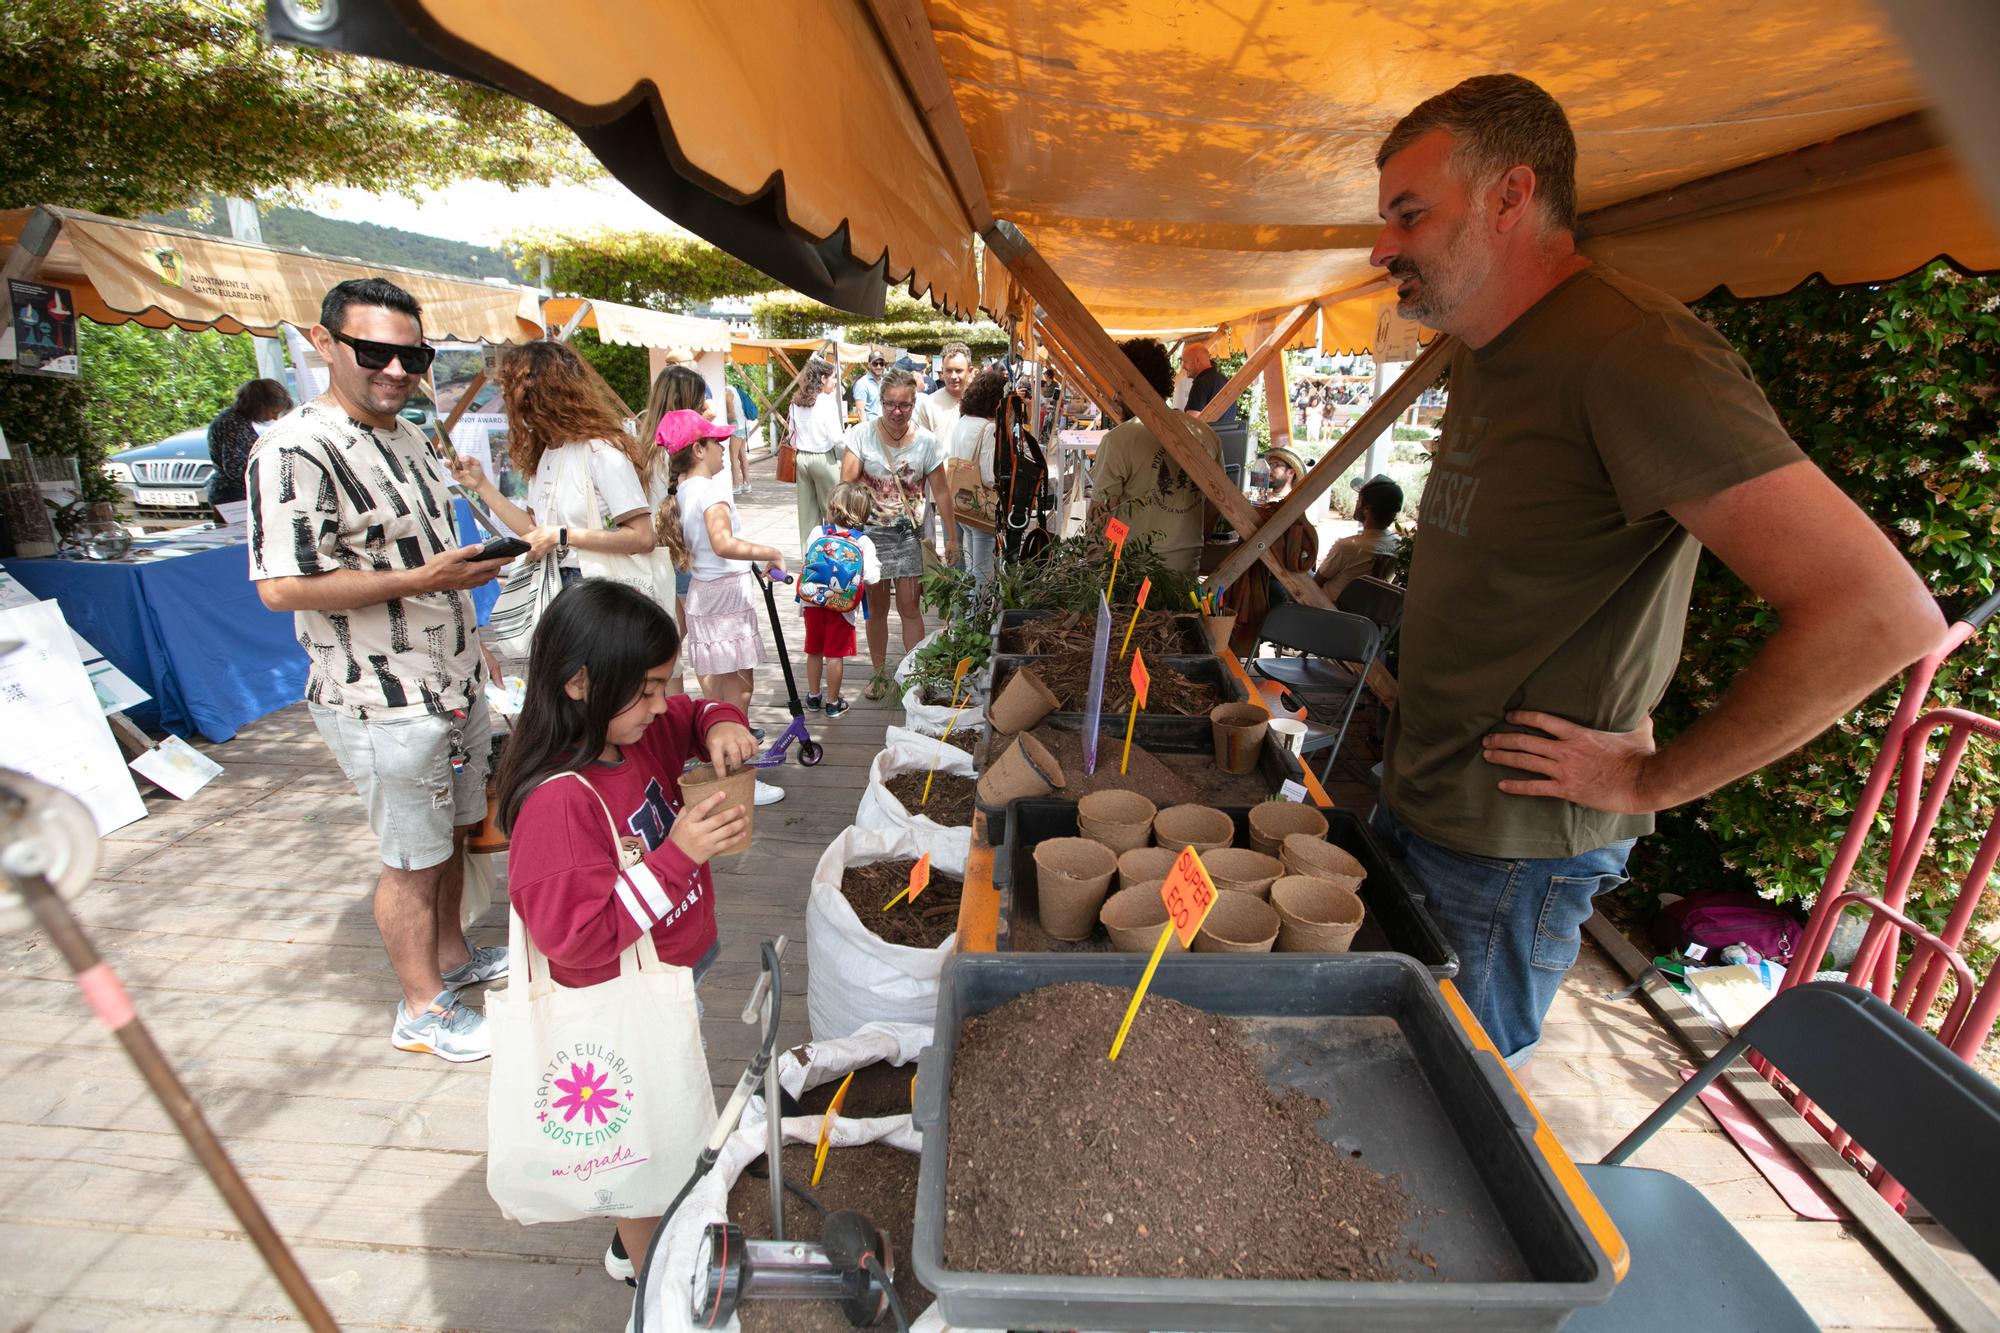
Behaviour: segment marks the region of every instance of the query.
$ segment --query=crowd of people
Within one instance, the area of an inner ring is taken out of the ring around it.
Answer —
[[[1575,253],[1574,138],[1555,100],[1518,76],[1483,76],[1425,102],[1394,128],[1378,154],[1384,222],[1376,250],[1406,316],[1455,336],[1451,411],[1426,491],[1402,627],[1400,680],[1371,827],[1406,861],[1462,962],[1457,985],[1510,1064],[1526,1061],[1597,895],[1616,883],[1651,818],[1791,751],[1937,639],[1943,623],[1922,585],[1872,523],[1803,457],[1728,344],[1680,305]],[[463,841],[485,815],[491,727],[472,591],[507,563],[452,536],[453,486],[474,492],[563,582],[535,629],[524,702],[498,778],[501,823],[512,838],[509,897],[558,984],[586,988],[618,975],[620,953],[648,936],[660,959],[699,980],[718,953],[711,857],[740,834],[747,811],[718,795],[685,809],[679,780],[686,760],[742,766],[760,741],[747,713],[763,648],[752,570],[784,565],[785,553],[740,535],[741,419],[711,409],[702,377],[684,366],[662,372],[644,417],[629,422],[572,350],[546,341],[508,350],[498,372],[525,498],[506,499],[474,461],[445,466],[400,412],[432,358],[416,301],[386,280],[362,280],[329,291],[310,337],[331,371],[327,393],[280,416],[269,391],[245,392],[251,573],[266,606],[296,614],[313,722],[366,805],[383,863],[373,911],[402,992],[390,1033],[397,1048],[463,1062],[487,1056],[492,1041],[464,993],[510,972],[507,949],[470,947],[459,925]],[[889,614],[912,645],[926,630],[917,581],[932,559],[990,571],[994,543],[960,520],[948,474],[957,461],[991,487],[1008,377],[947,345],[933,386],[876,353],[851,391],[859,420],[846,426],[835,366],[809,364],[789,413],[799,465],[800,590],[820,589],[807,609],[808,705],[838,717],[857,615],[866,627],[873,698],[884,689]],[[1669,744],[1655,745],[1649,716],[1675,666],[1696,556],[1705,545],[1780,612],[1782,627],[1718,705]],[[1174,569],[1195,570],[1214,516],[1207,494],[1137,417],[1103,436],[1094,469],[1094,519],[1116,514]],[[1357,492],[1361,532],[1333,545],[1316,576],[1331,594],[1384,559],[1405,497],[1391,479],[1373,476]],[[1175,392],[1176,367],[1157,340],[1122,344],[1133,369],[1163,399]],[[1213,400],[1225,382],[1204,348],[1183,355],[1190,413]],[[620,1218],[610,1266],[643,1253],[656,1219]],[[1267,460],[1277,499],[1300,479],[1298,458]],[[1221,463],[1218,432],[1190,418],[1203,453]],[[682,667],[693,665],[701,697],[684,693]]]

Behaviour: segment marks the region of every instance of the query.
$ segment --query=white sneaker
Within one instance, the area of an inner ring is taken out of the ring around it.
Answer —
[[[786,793],[784,789],[758,780],[755,784],[754,804],[759,807],[775,804],[785,799]]]
[[[403,1051],[434,1054],[455,1064],[488,1058],[492,1052],[491,1036],[480,1013],[463,1004],[452,991],[444,991],[434,998],[424,1012],[414,1017],[398,1002],[391,1043]]]

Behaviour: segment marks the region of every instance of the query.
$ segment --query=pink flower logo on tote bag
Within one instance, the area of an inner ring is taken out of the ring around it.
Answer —
[[[618,1109],[618,1091],[604,1087],[610,1073],[598,1074],[594,1062],[589,1062],[581,1069],[572,1063],[570,1079],[555,1079],[554,1086],[564,1095],[553,1102],[555,1108],[562,1111],[564,1122],[569,1124],[580,1112],[586,1126],[595,1123],[608,1123],[611,1113]]]

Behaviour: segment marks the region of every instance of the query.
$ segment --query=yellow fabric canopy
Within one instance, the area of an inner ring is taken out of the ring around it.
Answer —
[[[994,216],[1015,222],[1103,324],[1130,330],[1214,327],[1365,287],[1377,224],[1375,149],[1397,118],[1424,98],[1476,73],[1513,70],[1538,81],[1566,105],[1579,139],[1579,200],[1585,213],[1905,118],[1925,108],[1925,91],[1871,0],[1698,0],[1608,8],[1598,0],[1452,0],[1160,3],[1155,0],[822,0],[678,0],[674,5],[571,0],[556,23],[532,0],[412,0],[397,7],[421,43],[578,124],[618,132],[621,175],[651,155],[722,200],[774,202],[788,226],[815,239],[844,236],[849,254],[951,308],[1023,313],[1010,281],[975,259],[971,222],[869,10],[883,14],[890,40],[934,43]],[[1589,243],[1589,252],[1686,300],[1722,285],[1743,296],[1780,293],[1817,272],[1839,282],[1890,279],[1942,253],[1971,269],[2000,268],[2000,236],[1948,149],[1877,166],[1859,165]],[[1328,309],[1329,346],[1353,347],[1348,331],[1370,323],[1367,295]],[[665,123],[631,113],[655,104]]]
[[[63,209],[0,210],[0,248],[10,259],[35,214],[59,225],[53,244],[32,271],[34,280],[72,288],[77,314],[104,325],[133,321],[152,328],[178,327],[275,336],[281,323],[307,329],[316,323],[326,290],[346,279],[384,276],[412,294],[422,307],[425,336],[434,341],[524,342],[542,336],[538,296],[524,287],[478,282],[224,238],[176,228],[146,225]]]
[[[644,308],[592,299],[580,327],[595,330],[602,341],[625,346],[668,349],[685,348],[693,352],[729,350],[734,334],[726,322],[651,310]],[[555,296],[541,302],[541,318],[548,327],[559,328],[567,324],[585,298]]]

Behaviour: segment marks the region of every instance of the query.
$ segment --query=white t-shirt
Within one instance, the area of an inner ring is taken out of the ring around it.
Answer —
[[[871,525],[890,526],[903,517],[914,520],[920,511],[931,473],[942,467],[947,453],[941,440],[929,432],[913,426],[901,446],[892,448],[880,437],[880,417],[850,426],[844,438],[844,450],[855,454],[862,463],[861,483],[868,488],[875,503]]]
[[[717,504],[728,506],[731,533],[739,533],[739,519],[727,473],[718,473],[709,477],[690,475],[679,483],[676,496],[680,509],[684,537],[693,556],[692,577],[699,579],[718,579],[751,569],[750,561],[723,558],[715,552],[708,534],[706,512]]]
[[[977,461],[982,484],[989,486],[994,485],[994,453],[997,440],[997,427],[994,419],[965,416],[961,415],[954,424],[950,438],[949,457],[962,461]]]
[[[647,494],[629,457],[610,441],[592,440],[545,451],[528,483],[526,501],[539,526],[579,529],[617,527],[618,521],[633,514],[651,512]],[[597,496],[596,513],[589,512],[586,475]],[[573,551],[566,564],[577,564]]]
[[[953,429],[960,416],[963,401],[951,395],[948,389],[941,387],[933,392],[919,397],[914,415],[915,425],[943,440],[950,440]]]
[[[836,395],[823,391],[809,408],[793,403],[790,412],[793,445],[800,453],[817,454],[838,450],[842,443],[844,428]]]

